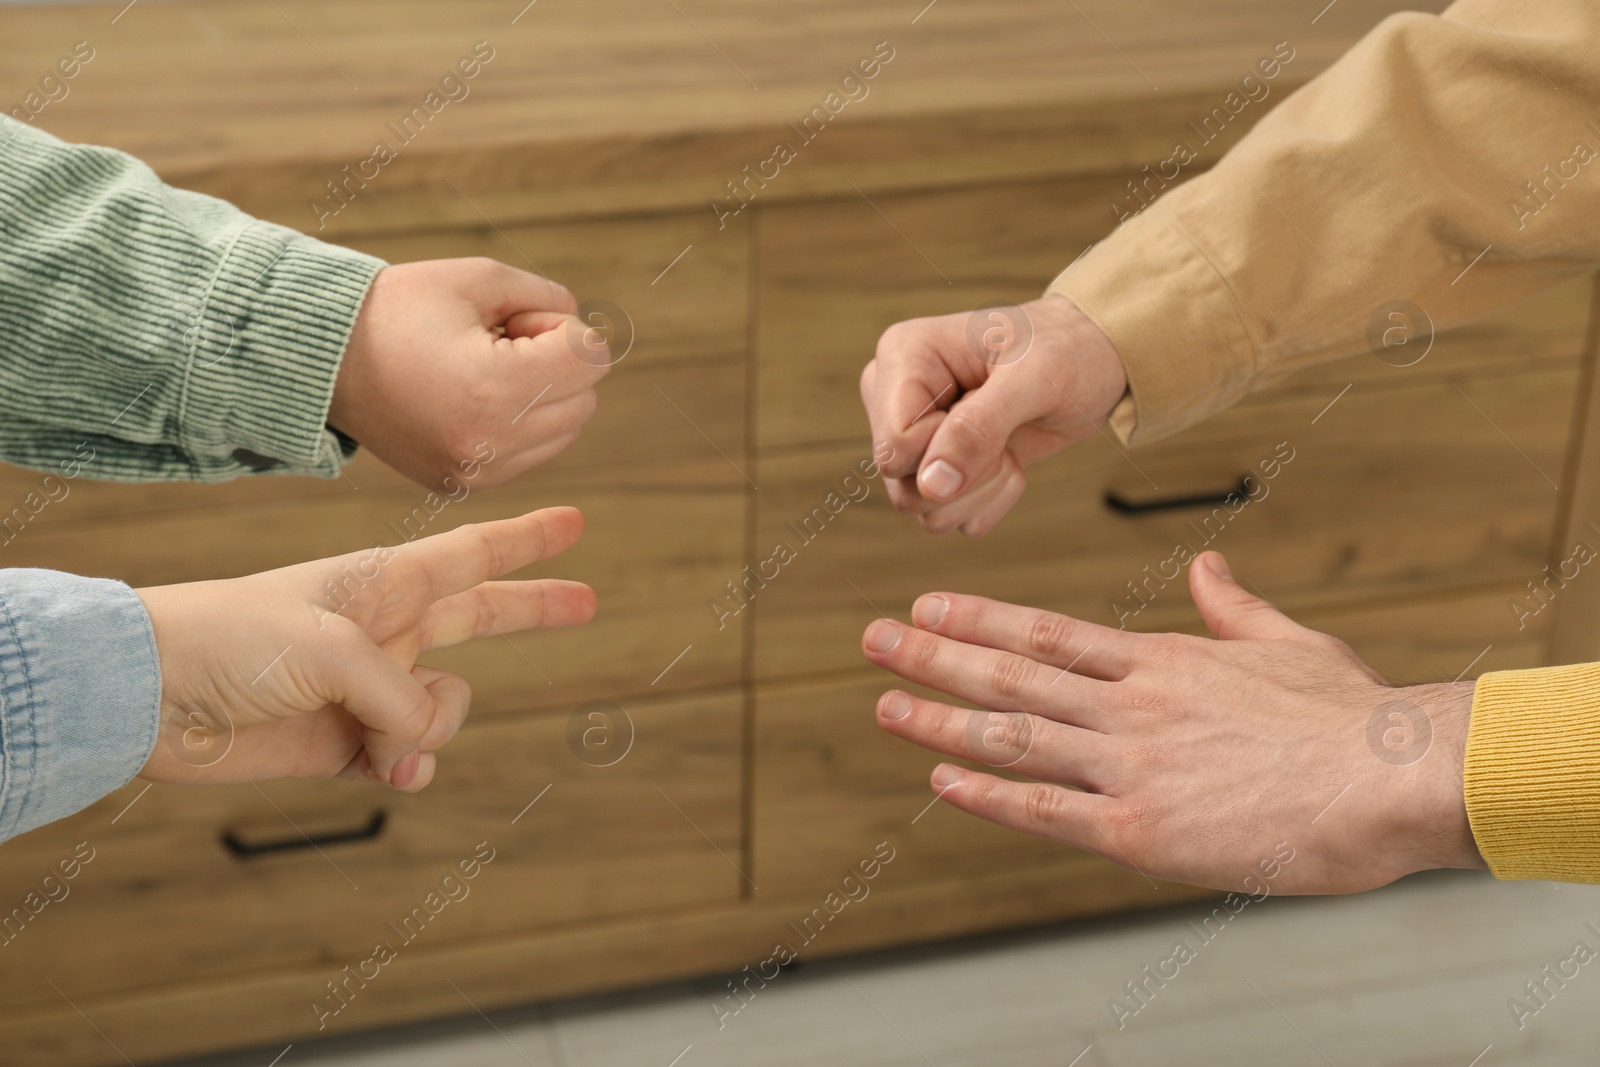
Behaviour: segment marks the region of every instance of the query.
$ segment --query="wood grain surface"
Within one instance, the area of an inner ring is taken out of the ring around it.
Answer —
[[[868,190],[1087,173],[1155,162],[1284,40],[1296,55],[1271,86],[1278,95],[1314,75],[1399,4],[1390,0],[1344,0],[1322,14],[1261,0],[1216,0],[1202,5],[1088,0],[1071,8],[1038,0],[852,2],[783,0],[754,7],[728,0],[641,4],[628,0],[459,0],[453,3],[286,0],[271,4],[182,1],[166,3],[74,5],[0,12],[0,81],[18,103],[77,41],[89,41],[97,56],[34,121],[66,139],[109,144],[145,158],[173,183],[225,197],[264,217],[301,228],[319,226],[308,206],[385,139],[398,153],[326,227],[344,233],[566,216],[707,205],[772,151],[882,41],[894,56],[819,133],[760,195],[766,202]],[[479,41],[494,51],[460,100],[442,106],[407,144],[389,133]]]

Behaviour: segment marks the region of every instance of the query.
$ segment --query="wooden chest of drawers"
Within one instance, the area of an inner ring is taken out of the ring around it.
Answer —
[[[490,25],[499,56],[474,93],[322,233],[393,260],[488,254],[624,308],[637,338],[578,446],[509,487],[474,493],[433,517],[436,529],[551,503],[579,504],[589,517],[586,541],[550,571],[595,584],[601,613],[588,629],[481,642],[437,658],[475,683],[474,715],[425,794],[399,798],[333,781],[198,791],[135,784],[75,817],[0,849],[0,915],[83,842],[92,851],[63,898],[24,919],[0,949],[0,1058],[16,1064],[104,1064],[315,1036],[498,1006],[738,968],[766,957],[786,926],[881,844],[894,852],[872,892],[802,953],[817,956],[1179,901],[1196,894],[927,805],[930,756],[879,733],[870,709],[887,681],[858,656],[860,629],[881,611],[902,616],[918,592],[949,587],[1058,609],[1148,630],[1199,626],[1178,584],[1132,600],[1129,588],[1180,541],[1209,539],[1281,607],[1346,639],[1394,679],[1432,679],[1545,661],[1555,611],[1521,625],[1509,605],[1569,543],[1589,498],[1560,490],[1585,468],[1591,285],[1578,283],[1441,338],[1425,361],[1401,370],[1366,357],[1304,371],[1186,434],[1130,454],[1095,440],[1036,470],[1025,503],[987,540],[933,539],[890,510],[878,482],[815,536],[747,608],[730,617],[713,605],[871,452],[855,382],[880,330],[897,319],[1032,297],[1063,265],[1111,228],[1117,188],[1287,30],[1265,0],[1083,6],[1126,56],[1055,6],[1024,0],[904,11],[832,0],[768,20],[726,0],[648,9],[615,1],[503,11],[490,3],[281,3],[282,11],[181,0],[170,4],[4,13],[0,70],[16,81],[82,36],[100,55],[41,124],[68,138],[112,143],[148,157],[172,182],[228,196],[260,216],[315,231],[305,206],[382,122]],[[234,575],[374,544],[423,494],[366,457],[332,482],[267,479],[216,487],[77,485],[0,558],[153,584]],[[730,221],[706,209],[783,128],[879,39],[899,49],[870,100]],[[1282,448],[1292,453],[1266,496],[1220,528],[1203,509],[1116,510],[1107,495],[1137,504],[1222,490]],[[1347,0],[1296,42],[1300,57],[1281,89],[1319,70],[1393,5]],[[3,470],[0,500],[27,492],[34,475]]]

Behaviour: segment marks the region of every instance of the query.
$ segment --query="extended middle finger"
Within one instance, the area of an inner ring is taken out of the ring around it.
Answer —
[[[1042,780],[1102,792],[1114,778],[1114,741],[1109,736],[1023,712],[1004,712],[961,708],[923,699],[893,689],[881,697],[876,708],[878,722],[887,732],[934,751]]]
[[[904,678],[997,711],[1026,711],[1062,722],[1088,726],[1099,718],[1094,711],[1108,702],[1113,684],[1085,677],[1014,653],[968,644],[910,627],[893,620],[881,619],[870,624],[863,637],[863,649],[869,660]]]

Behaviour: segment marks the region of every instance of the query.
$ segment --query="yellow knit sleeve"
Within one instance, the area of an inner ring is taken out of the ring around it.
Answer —
[[[1468,816],[1478,847],[1497,879],[1547,879],[1600,884],[1600,662],[1576,665],[1485,674],[1476,682],[1464,769],[1464,788]]]

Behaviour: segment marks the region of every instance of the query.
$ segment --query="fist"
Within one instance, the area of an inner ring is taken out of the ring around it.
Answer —
[[[1128,387],[1123,367],[1108,337],[1064,296],[1051,295],[1022,305],[901,322],[886,330],[862,375],[861,391],[878,453],[894,457],[883,468],[892,502],[935,534],[958,529],[972,537],[989,531],[1023,495],[1026,466],[1098,431]]]
[[[596,408],[595,384],[606,374],[611,361],[604,334],[573,317],[578,305],[566,287],[487,258],[431,261],[391,266],[379,272],[355,325],[339,370],[328,425],[363,444],[388,466],[428,488],[440,489],[476,459],[484,442],[492,448],[495,462],[479,468],[478,485],[495,485],[553,457],[572,444]]]

